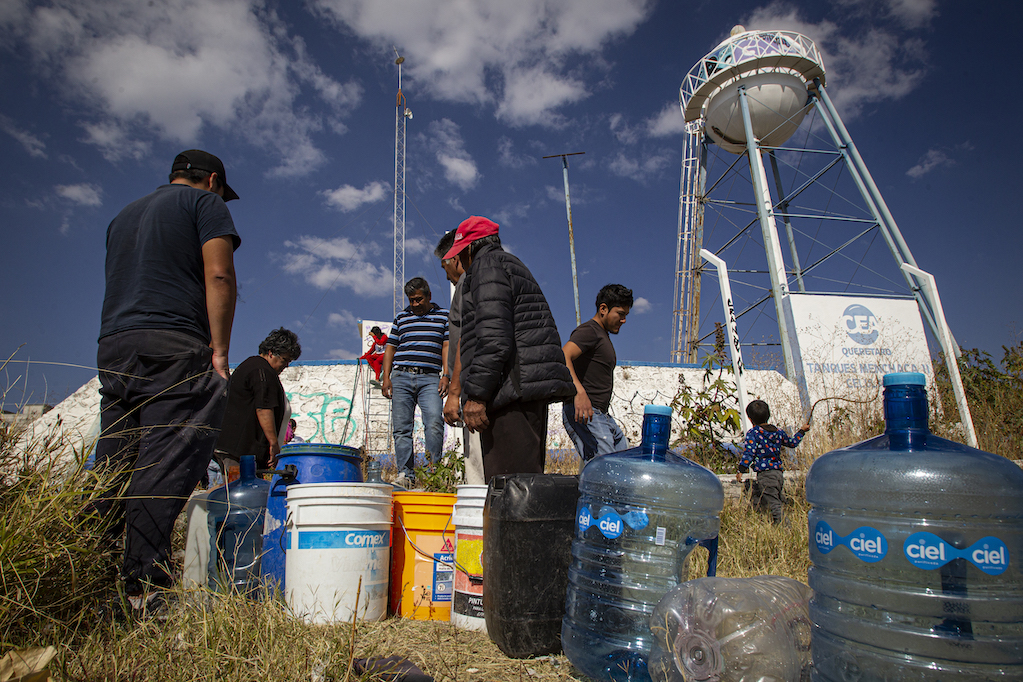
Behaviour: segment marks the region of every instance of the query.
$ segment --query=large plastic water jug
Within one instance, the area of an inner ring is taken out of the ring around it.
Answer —
[[[208,496],[207,507],[210,541],[209,586],[227,590],[232,588],[245,592],[251,592],[257,589],[260,583],[260,560],[265,511],[270,483],[256,477],[255,456],[248,455],[240,457],[239,478],[211,491]]]
[[[668,592],[655,609],[651,622],[654,644],[649,663],[650,676],[657,682],[688,682],[693,680],[723,682],[801,682],[810,680],[810,624],[807,607],[812,592],[806,584],[781,576],[764,575],[751,578],[701,578],[688,581]]]
[[[938,680],[1023,680],[1023,469],[1007,459],[929,434],[925,376],[918,373],[899,373],[884,376],[885,434],[826,454],[814,462],[806,481],[809,515],[810,583],[814,680],[851,682],[871,680]]]
[[[672,413],[669,407],[650,405],[645,407],[641,446],[592,459],[580,474],[580,492],[561,641],[566,654],[575,666],[594,680],[648,682],[647,660],[653,643],[649,625],[653,609],[668,591],[687,579],[687,557],[700,542],[718,537],[723,499],[723,488],[716,474],[668,449]]]

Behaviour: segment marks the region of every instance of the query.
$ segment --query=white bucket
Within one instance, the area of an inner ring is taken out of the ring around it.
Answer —
[[[285,589],[287,604],[293,613],[308,622],[322,624],[351,620],[353,616],[361,620],[381,620],[386,616],[390,559],[391,503],[392,486],[385,484],[353,483],[292,484],[287,490]]]
[[[209,490],[195,493],[191,495],[186,505],[186,513],[187,525],[185,555],[182,576],[182,584],[185,589],[193,589],[207,585],[209,572],[210,540],[208,525],[207,499]]]
[[[463,629],[486,631],[483,606],[482,560],[483,540],[483,513],[488,489],[488,485],[458,485],[453,514],[455,529],[455,559],[456,569],[451,621],[455,626]]]

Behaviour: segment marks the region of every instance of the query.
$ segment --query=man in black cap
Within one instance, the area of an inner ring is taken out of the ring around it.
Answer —
[[[111,489],[97,511],[116,515],[115,532],[125,532],[121,576],[132,607],[143,611],[156,593],[148,588],[169,586],[171,538],[174,522],[208,465],[223,417],[228,376],[228,353],[236,299],[233,253],[241,242],[225,202],[239,197],[227,184],[224,166],[215,155],[192,149],[175,157],[168,183],[124,208],[107,227],[106,284],[97,357],[101,384],[101,434],[96,449],[96,465],[119,471],[124,490]]]

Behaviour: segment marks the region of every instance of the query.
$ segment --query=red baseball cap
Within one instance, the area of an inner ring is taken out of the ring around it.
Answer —
[[[499,226],[487,218],[479,216],[471,216],[462,222],[457,229],[452,246],[443,258],[445,260],[456,256],[474,241],[484,237],[498,234]]]

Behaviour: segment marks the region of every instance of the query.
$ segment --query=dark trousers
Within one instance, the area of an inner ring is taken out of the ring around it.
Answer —
[[[118,486],[108,492],[96,508],[102,515],[113,514],[116,521],[115,532],[124,531],[122,575],[129,592],[140,590],[143,583],[170,584],[169,569],[172,531],[177,517],[206,470],[218,436],[226,401],[227,382],[212,369],[212,350],[196,338],[171,330],[139,330],[120,333],[100,339],[97,359],[101,384],[101,434],[96,449],[96,467],[119,471]]]
[[[491,427],[480,432],[483,459],[484,477],[488,483],[494,475],[526,473],[545,473],[548,404],[546,400],[525,402],[515,402],[505,407],[488,413]]]
[[[766,509],[771,514],[773,523],[780,523],[782,519],[782,510],[784,502],[784,496],[783,492],[784,478],[783,471],[774,469],[757,472],[757,480],[752,489],[752,500],[758,509]]]

